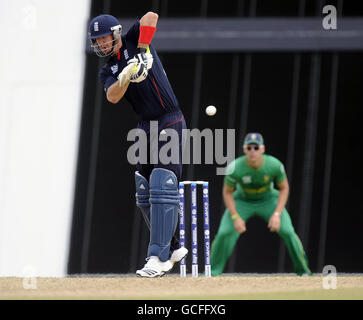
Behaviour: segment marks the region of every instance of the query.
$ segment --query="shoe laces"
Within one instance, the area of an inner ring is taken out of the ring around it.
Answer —
[[[145,268],[150,268],[155,269],[155,268],[159,269],[160,267],[158,263],[157,262],[157,258],[155,257],[149,257],[147,258],[147,262],[144,267]]]

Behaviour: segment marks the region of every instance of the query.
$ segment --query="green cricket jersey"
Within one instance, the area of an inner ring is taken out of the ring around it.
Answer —
[[[262,167],[255,169],[248,166],[246,156],[239,157],[229,164],[224,181],[226,185],[237,190],[233,194],[236,210],[240,217],[247,223],[249,219],[256,216],[264,220],[268,224],[278,202],[278,196],[279,192],[273,188],[273,183],[280,184],[286,177],[286,175],[283,164],[277,159],[269,155],[263,155]],[[223,273],[226,264],[234,249],[240,234],[235,228],[234,222],[227,207],[223,215],[216,235],[211,246],[211,264],[212,276],[217,276]],[[290,217],[288,212],[285,207],[281,213],[281,222],[278,234],[283,240],[288,250],[289,255],[293,263],[295,272],[299,275],[308,274],[312,274],[308,266],[308,260],[300,240],[295,231]]]
[[[230,187],[235,188],[239,191],[243,199],[248,200],[259,200],[270,196],[273,192],[273,182],[280,184],[286,177],[285,170],[283,164],[276,158],[272,156],[264,154],[261,168],[256,169],[249,167],[247,163],[247,157],[245,156],[240,157],[231,162],[227,168],[226,175],[224,181],[225,184]]]

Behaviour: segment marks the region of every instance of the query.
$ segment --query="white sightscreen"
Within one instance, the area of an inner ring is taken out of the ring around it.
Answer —
[[[80,1],[66,0],[61,1],[33,0],[1,0],[0,5],[0,25],[1,31],[0,70],[0,276],[22,276],[30,270],[37,276],[65,276],[67,264],[75,180],[75,175],[82,97],[85,54],[85,41],[89,11],[89,0]]]

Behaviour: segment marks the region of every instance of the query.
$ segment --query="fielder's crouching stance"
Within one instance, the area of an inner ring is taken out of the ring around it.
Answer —
[[[270,155],[264,155],[265,147],[262,135],[258,133],[249,133],[245,138],[243,146],[245,155],[236,159],[228,166],[226,175],[224,180],[223,197],[226,207],[216,236],[212,244],[211,261],[212,275],[216,276],[222,274],[228,259],[232,253],[240,235],[246,231],[246,223],[252,217],[257,216],[265,220],[271,232],[276,232],[285,242],[296,273],[300,275],[312,275],[308,265],[308,260],[301,242],[294,229],[288,212],[285,207],[289,193],[289,185],[283,164],[276,158]],[[272,186],[274,182],[278,185],[279,191]]]
[[[148,12],[130,28],[125,35],[121,35],[122,28],[117,19],[110,15],[101,15],[96,17],[90,22],[89,35],[92,47],[98,56],[110,58],[99,74],[100,80],[104,87],[108,101],[112,103],[118,103],[124,96],[132,106],[134,110],[141,118],[138,124],[138,128],[145,131],[150,147],[150,120],[158,121],[158,134],[169,127],[179,133],[179,164],[162,164],[159,159],[155,162],[149,160],[147,164],[137,164],[137,170],[135,174],[136,194],[136,201],[150,230],[150,239],[147,256],[147,262],[142,270],[137,270],[136,275],[144,277],[159,277],[171,270],[175,262],[181,261],[188,253],[187,248],[181,248],[175,234],[178,222],[179,197],[178,192],[178,181],[181,177],[182,161],[182,130],[186,128],[185,120],[157,53],[150,43],[156,30],[158,15],[152,12]],[[158,143],[158,150],[152,150],[151,154],[156,154],[167,142]]]

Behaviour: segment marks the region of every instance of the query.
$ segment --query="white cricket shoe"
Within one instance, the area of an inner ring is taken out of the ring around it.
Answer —
[[[150,256],[148,260],[143,269],[139,270],[136,271],[136,275],[142,277],[149,277],[147,278],[160,277],[164,275],[164,274],[172,269],[173,265],[170,261],[171,260],[168,260],[164,262],[160,261],[158,257],[156,256]]]
[[[189,250],[184,247],[180,247],[179,249],[174,250],[170,258],[170,262],[174,265],[175,263],[180,261],[187,256]]]

